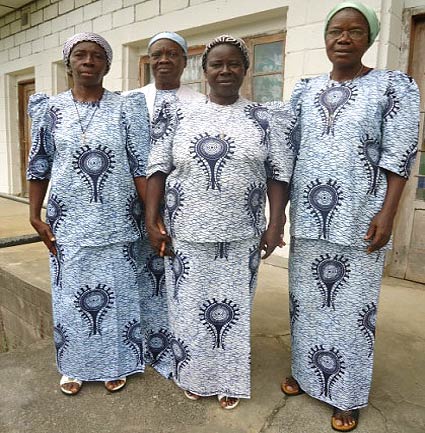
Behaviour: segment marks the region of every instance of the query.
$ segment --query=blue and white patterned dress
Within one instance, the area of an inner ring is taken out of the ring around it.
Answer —
[[[291,225],[291,247],[289,269],[290,291],[290,311],[292,338],[292,373],[302,389],[312,396],[344,410],[367,406],[372,374],[375,325],[385,250],[366,255],[367,243],[364,239],[372,218],[381,210],[387,190],[386,170],[407,178],[416,155],[418,130],[419,94],[414,80],[401,72],[373,70],[363,76],[344,83],[333,82],[327,75],[301,81],[294,90],[291,103],[297,117],[294,136],[298,142],[296,162],[292,180],[290,217]]]
[[[74,102],[71,90],[52,97],[41,94],[32,95],[29,105],[29,112],[32,119],[32,143],[27,174],[28,180],[50,180],[51,187],[47,208],[47,220],[56,238],[57,256],[50,256],[54,329],[54,341],[56,349],[58,369],[62,374],[85,381],[108,381],[144,370],[143,347],[143,331],[140,321],[141,278],[142,268],[140,247],[141,229],[141,209],[133,178],[145,176],[149,146],[149,121],[144,98],[141,94],[124,97],[105,90],[101,100],[95,103]],[[83,141],[79,116],[87,134]]]
[[[241,98],[232,105],[218,105],[208,101],[182,105],[174,109],[165,105],[157,117],[153,130],[161,131],[154,141],[149,159],[148,176],[159,171],[168,174],[165,189],[165,223],[173,241],[174,257],[165,259],[165,290],[168,306],[169,328],[162,330],[156,341],[163,343],[157,357],[157,368],[171,378],[182,388],[203,396],[222,394],[232,397],[250,398],[250,316],[260,258],[258,244],[266,225],[264,213],[268,178],[288,183],[292,172],[292,154],[289,129],[291,118],[284,108],[277,106],[271,109]],[[280,129],[275,133],[272,125],[276,118],[288,124],[288,131]]]

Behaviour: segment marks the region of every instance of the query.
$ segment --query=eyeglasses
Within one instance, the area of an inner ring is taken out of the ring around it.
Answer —
[[[336,29],[331,29],[326,31],[326,37],[330,39],[336,39],[340,38],[343,34],[343,33],[347,33],[350,38],[351,39],[356,41],[360,40],[367,34],[364,30],[360,29],[342,30],[343,29],[334,28]]]

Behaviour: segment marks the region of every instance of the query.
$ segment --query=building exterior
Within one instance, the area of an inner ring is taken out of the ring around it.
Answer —
[[[24,174],[29,144],[26,104],[30,94],[36,91],[54,94],[67,89],[69,84],[61,58],[61,48],[65,40],[72,34],[84,31],[93,31],[101,34],[111,43],[114,53],[113,65],[103,84],[110,90],[126,90],[142,86],[150,81],[150,73],[147,61],[147,43],[151,36],[159,31],[169,30],[178,32],[185,36],[190,47],[188,65],[183,78],[186,84],[205,92],[207,87],[200,66],[200,54],[205,43],[219,34],[228,33],[241,37],[248,43],[253,59],[253,65],[244,83],[243,95],[258,101],[289,98],[295,82],[303,77],[316,75],[331,70],[324,50],[323,27],[326,14],[339,0],[50,0],[4,2],[17,9],[0,9],[0,60],[0,193],[26,196],[27,190]],[[377,40],[365,55],[364,63],[372,67],[404,70],[414,76],[425,96],[425,57],[419,53],[425,52],[425,0],[363,0],[377,11],[382,27]],[[388,259],[388,272],[394,276],[425,282],[425,148],[421,131],[420,154],[405,192],[395,228],[394,248]]]

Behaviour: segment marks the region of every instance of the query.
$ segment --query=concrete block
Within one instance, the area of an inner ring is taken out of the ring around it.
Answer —
[[[14,35],[14,44],[15,46],[20,45],[25,42],[25,31],[20,31]]]
[[[37,8],[38,9],[42,9],[50,5],[50,0],[39,0],[36,2]]]
[[[70,27],[64,30],[59,33],[59,45],[61,45],[62,46],[67,39],[71,36],[75,34],[75,32],[74,27]]]
[[[38,3],[34,2],[30,4],[30,12],[32,13],[38,10],[37,5],[37,4]]]
[[[8,37],[4,39],[4,48],[7,49],[12,48],[14,45],[14,37],[12,36],[8,36]]]
[[[56,31],[60,31],[60,29],[62,29],[66,28],[66,15],[60,15],[62,16],[58,16],[58,17],[51,20],[52,29],[53,29]]]
[[[58,16],[58,3],[55,3],[43,9],[43,17],[44,21],[52,19]]]
[[[44,49],[48,49],[56,47],[59,45],[59,34],[56,33],[45,37],[44,38]]]
[[[46,21],[38,26],[39,28],[39,37],[41,37],[49,35],[52,33],[52,21]]]
[[[134,8],[135,7],[131,6],[120,10],[113,13],[112,17],[113,23],[113,27],[120,27],[134,22],[135,19]]]
[[[31,51],[34,53],[38,53],[44,49],[43,42],[43,41],[42,37],[31,42]]]
[[[75,26],[75,33],[88,32],[92,32],[93,30],[93,25],[92,21],[87,21]]]
[[[59,14],[63,14],[68,12],[74,9],[75,6],[74,1],[75,0],[61,0],[59,3]]]
[[[89,4],[93,1],[91,0],[75,0],[75,8],[78,8]]]
[[[306,24],[308,4],[308,1],[302,0],[297,2],[296,7],[289,7],[287,15],[287,29],[294,28],[292,27],[302,26]],[[191,3],[192,5],[192,0]]]
[[[32,54],[32,49],[31,42],[28,42],[21,45],[20,46],[20,53],[22,58],[23,58],[31,54]]]
[[[20,20],[15,20],[17,21],[13,21],[10,25],[10,30],[11,34],[14,34],[20,31],[21,31],[21,25]]]
[[[136,21],[142,21],[151,18],[160,14],[160,4],[159,0],[151,0],[147,1],[142,4],[136,6]]]
[[[126,7],[134,5],[141,3],[146,0],[123,0],[123,7]]]
[[[117,10],[122,8],[123,6],[123,1],[121,0],[112,0],[114,1],[108,0],[102,0],[102,9],[101,7],[102,14],[105,14],[116,11]]]
[[[284,74],[285,78],[301,77],[303,73],[304,67],[304,61],[305,51],[296,52],[289,54],[285,55]]]
[[[165,14],[176,10],[183,9],[189,6],[189,1],[187,0],[175,0],[173,1],[161,0],[160,5],[160,12],[161,14]]]
[[[98,17],[101,9],[101,2],[100,0],[83,7],[83,18],[85,21],[91,19]]]
[[[9,60],[14,60],[20,57],[20,51],[19,47],[9,48]]]
[[[38,38],[39,36],[39,30],[38,25],[37,27],[33,27],[25,31],[25,38],[26,42],[32,41]]]
[[[196,5],[210,1],[212,0],[189,0],[190,6],[192,6]]]
[[[93,20],[93,31],[97,33],[99,33],[107,31],[112,29],[112,14],[107,14]]]
[[[3,39],[7,37],[11,34],[10,25],[8,24],[4,26],[0,29],[0,38]]]
[[[0,28],[5,25],[5,21],[4,17],[0,17]]]
[[[39,10],[31,14],[30,19],[31,26],[34,26],[39,24],[43,22],[43,14],[42,10]]]
[[[12,12],[10,13],[6,15],[5,14],[4,20],[5,18],[5,24],[8,24],[14,21],[15,19],[15,12]]]
[[[314,50],[309,50],[305,52],[305,56],[304,69],[303,75],[313,76],[318,75],[329,72],[331,69],[331,65],[327,57],[324,49],[316,49]]]
[[[286,52],[289,53],[311,49],[320,48],[324,47],[323,29],[321,23],[317,23],[311,25],[301,26],[290,29],[287,34],[286,47]]]
[[[72,26],[79,24],[84,21],[83,20],[83,12],[82,8],[80,8],[68,13],[66,16],[66,25],[67,27]]]

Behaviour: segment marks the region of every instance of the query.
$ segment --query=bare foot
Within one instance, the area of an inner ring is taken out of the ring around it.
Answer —
[[[344,411],[337,408],[334,408],[334,412],[331,420],[332,428],[338,431],[346,432],[349,431],[354,430],[357,426],[359,414],[359,409]]]
[[[291,376],[286,378],[285,379],[281,385],[281,389],[283,393],[289,396],[295,396],[303,393],[297,381]]]
[[[105,388],[110,392],[115,392],[121,389],[125,386],[126,382],[126,379],[118,379],[116,380],[110,381],[106,381],[105,384]]]

